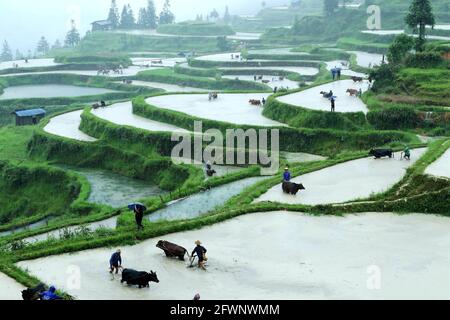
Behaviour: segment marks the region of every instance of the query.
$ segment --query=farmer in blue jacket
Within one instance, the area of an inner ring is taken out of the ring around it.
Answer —
[[[48,300],[46,301],[55,300],[62,300],[63,298],[59,296],[54,292],[56,292],[56,288],[53,286],[51,286],[48,291],[45,292],[41,294],[41,300]]]
[[[110,261],[110,273],[112,274],[114,271],[115,269],[115,273],[118,274],[119,270],[122,266],[121,250],[119,249],[111,256]]]
[[[291,178],[291,174],[288,167],[287,168],[286,166],[285,171],[283,175],[283,178],[284,182],[290,182]]]

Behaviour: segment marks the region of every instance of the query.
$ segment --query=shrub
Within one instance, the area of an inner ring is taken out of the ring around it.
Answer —
[[[390,107],[378,110],[370,111],[367,115],[367,119],[371,125],[380,130],[390,130],[409,129],[416,128],[420,123],[419,115],[413,108],[407,107]]]

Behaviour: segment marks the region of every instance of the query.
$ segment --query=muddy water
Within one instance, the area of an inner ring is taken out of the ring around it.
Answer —
[[[0,96],[0,100],[13,99],[36,98],[68,97],[72,97],[87,96],[103,94],[107,93],[118,92],[116,91],[107,89],[99,88],[83,87],[68,85],[28,85],[24,86],[19,86],[9,87],[4,89],[4,93]]]
[[[59,65],[60,64],[54,62],[54,59],[30,59],[26,64],[25,60],[19,60],[4,62],[0,62],[0,70],[8,69],[12,69],[16,66],[13,66],[17,64],[19,68],[23,68],[42,67],[46,67]]]
[[[356,59],[359,66],[365,67],[368,68],[376,66],[374,65],[380,66],[383,60],[383,55],[381,54],[376,54],[359,51],[349,51],[349,53],[357,54],[356,55]],[[387,62],[387,60],[385,57],[385,61]]]
[[[269,87],[274,88],[276,87],[279,88],[283,87],[289,89],[296,89],[299,87],[299,83],[285,78],[284,80],[279,80],[279,77],[267,75],[268,76],[263,76],[263,80],[258,80],[255,82],[262,83],[264,82],[262,81],[268,81],[270,82],[266,83]],[[254,76],[238,75],[226,75],[228,76],[223,76],[223,78],[231,79],[233,80],[238,79],[236,80],[251,81],[255,81]]]
[[[47,224],[50,220],[50,218],[45,218],[47,219],[44,219],[35,223],[22,227],[17,228],[13,230],[11,230],[0,232],[0,237],[7,236],[15,233],[19,233],[25,231],[37,229],[47,225]]]
[[[149,289],[139,289],[120,284],[120,276],[113,279],[107,271],[109,258],[114,251],[111,247],[21,262],[19,266],[30,270],[31,274],[48,283],[52,283],[83,300],[97,299],[106,300],[189,300],[198,292],[203,300],[222,299],[238,300],[247,299],[263,300],[276,299],[450,299],[450,279],[447,275],[450,258],[450,238],[448,234],[450,219],[438,216],[414,214],[400,216],[388,213],[370,213],[340,217],[332,216],[318,217],[288,212],[271,212],[245,215],[226,222],[197,230],[172,234],[148,240],[137,245],[122,247],[125,267],[157,272],[160,283],[151,283]],[[194,241],[199,239],[208,250],[208,272],[186,268],[188,263],[168,258],[154,245],[162,239],[176,243],[191,251],[194,246]],[[82,280],[80,289],[67,288],[68,266],[80,266]],[[382,280],[379,290],[371,290],[367,285],[368,278],[374,271],[370,266],[381,268]]]
[[[81,123],[81,114],[83,113],[83,109],[67,113],[51,118],[50,122],[44,127],[44,131],[59,136],[80,141],[88,142],[92,142],[98,140],[80,131],[79,127]]]
[[[182,200],[175,202],[167,207],[148,216],[149,221],[170,220],[177,220],[190,219],[207,214],[210,211],[222,205],[231,198],[241,193],[245,189],[267,178],[265,177],[254,177],[241,180],[217,187],[205,192],[199,193]]]
[[[435,176],[449,178],[450,180],[450,147],[442,156],[428,167],[425,171],[425,173],[431,175]],[[448,141],[446,145],[450,146],[450,141]]]
[[[26,289],[25,287],[17,282],[11,278],[2,273],[0,273],[0,301],[4,301],[4,300],[8,301],[17,300],[22,300],[21,291]]]
[[[187,130],[168,124],[144,118],[134,114],[131,101],[127,101],[129,102],[117,103],[112,105],[106,108],[100,108],[96,110],[91,111],[94,115],[102,119],[109,121],[118,125],[123,125],[151,131],[174,132],[188,132]]]
[[[210,90],[198,88],[181,86],[179,85],[168,84],[155,82],[141,81],[133,80],[132,85],[148,87],[162,89],[168,92],[209,92]]]
[[[148,197],[165,194],[158,186],[142,180],[134,179],[117,174],[110,171],[95,169],[83,168],[59,165],[60,168],[72,171],[85,177],[91,185],[91,192],[88,201],[94,203],[107,205],[116,208],[125,207],[130,203]]]
[[[80,226],[71,226],[63,229],[59,229],[34,236],[23,239],[26,243],[33,243],[46,240],[50,238],[58,239],[64,234],[64,230],[71,232],[75,232],[80,229]],[[95,231],[102,228],[111,229],[115,229],[117,224],[117,217],[113,217],[108,219],[97,222],[89,223],[82,226],[87,228],[91,231]]]
[[[351,161],[340,164],[294,178],[291,182],[301,183],[305,186],[306,190],[299,192],[297,196],[288,195],[283,193],[281,184],[274,187],[257,199],[255,202],[261,202],[266,201],[293,204],[301,204],[312,205],[340,203],[366,198],[374,194],[386,191],[396,183],[402,179],[406,172],[406,169],[413,165],[425,152],[426,148],[412,150],[412,161],[400,160],[400,153],[396,154],[394,159],[385,158],[376,160],[372,158],[365,158]]]
[[[367,113],[368,109],[361,99],[346,93],[347,89],[354,89],[358,90],[361,89],[364,93],[368,88],[368,82],[366,81],[359,83],[355,83],[351,80],[341,80],[319,86],[296,93],[283,96],[277,98],[279,101],[293,105],[315,110],[330,111],[331,107],[330,100],[322,96],[320,92],[327,92],[333,91],[334,96],[336,96],[336,112],[362,112]]]
[[[266,100],[269,94],[265,93],[258,93],[254,94],[219,94],[218,100],[209,101],[207,94],[195,94],[171,95],[152,97],[145,100],[150,104],[162,108],[182,112],[190,115],[208,119],[238,124],[242,124],[264,126],[282,126],[282,124],[264,117],[262,114],[263,109],[261,107],[253,106],[249,103],[249,99],[255,99],[262,100],[264,97]]]
[[[311,75],[311,76],[315,75],[319,73],[319,69],[311,67],[305,67],[285,66],[281,67],[273,66],[265,66],[263,67],[241,67],[223,68],[219,68],[219,70],[237,70],[235,71],[244,70],[255,70],[255,74],[259,74],[262,72],[259,70],[278,70],[292,72],[297,73],[301,75]]]

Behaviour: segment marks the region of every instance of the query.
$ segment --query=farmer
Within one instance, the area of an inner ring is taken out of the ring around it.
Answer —
[[[337,79],[340,80],[341,78],[341,68],[337,68]]]
[[[51,286],[48,291],[43,292],[41,295],[41,300],[48,300],[46,301],[55,300],[63,300],[63,298],[59,296],[54,292],[56,292],[56,288],[53,286]]]
[[[115,269],[115,273],[118,274],[120,268],[122,268],[122,261],[121,254],[121,250],[119,249],[112,255],[109,262],[110,262],[110,272],[112,275]]]
[[[333,96],[330,98],[331,106],[331,112],[335,112],[335,100]]]
[[[406,147],[403,152],[403,158],[406,158],[404,159],[410,160],[411,158],[411,151],[409,147],[410,146],[406,146]]]
[[[286,182],[290,182],[291,178],[291,174],[288,167],[286,167],[283,175],[283,181]]]
[[[278,87],[274,87],[274,93],[276,94],[278,90]]]
[[[144,229],[144,226],[142,224],[142,222],[144,214],[144,210],[142,206],[135,205],[134,210],[135,216],[135,220],[138,227],[138,230],[143,229]]]
[[[262,101],[262,102],[263,107],[266,103],[266,100],[263,96]]]
[[[201,298],[199,293],[198,293],[194,296],[193,300],[195,301],[199,301],[200,299]]]
[[[202,269],[202,270],[206,270],[205,266],[205,262],[207,261],[206,255],[207,251],[201,244],[202,244],[201,241],[198,240],[195,242],[196,246],[191,255],[193,257],[197,256],[198,260],[198,267]]]
[[[336,71],[337,73],[336,67],[331,70],[332,75],[332,79],[335,80],[336,78]]]
[[[361,87],[358,92],[358,97],[360,97],[361,98],[363,93]]]

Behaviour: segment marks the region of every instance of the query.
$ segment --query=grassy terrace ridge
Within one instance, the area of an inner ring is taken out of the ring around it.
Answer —
[[[281,61],[283,60],[263,61],[250,61],[252,60],[244,61],[220,61],[200,60],[195,58],[188,60],[189,66],[196,68],[219,68],[248,67],[252,68],[263,67],[285,67],[289,66],[294,67],[307,67],[320,68],[321,62],[319,61],[311,61],[308,59],[300,61],[301,60]]]
[[[355,132],[348,132],[340,130],[299,128],[279,127],[280,135],[280,149],[284,151],[298,152],[299,151],[330,156],[336,155],[344,150],[364,150],[376,146],[400,143],[414,143],[419,141],[415,135],[396,131],[380,131],[363,130]],[[244,129],[256,127],[252,126],[240,125],[233,124],[191,116],[186,114],[153,106],[145,102],[145,97],[141,96],[133,99],[133,112],[138,115],[157,121],[167,123],[192,131],[194,122],[201,120],[203,124],[203,129],[207,130],[211,128],[218,129],[224,132],[228,129],[240,128]],[[143,134],[140,141],[145,141]]]
[[[8,230],[15,227],[19,227],[42,219],[48,216],[61,216],[66,211],[70,211],[77,205],[86,200],[89,193],[89,189],[85,182],[80,180],[75,176],[67,173],[63,170],[43,165],[12,165],[11,163],[0,161],[0,187],[3,191],[0,194],[0,203],[2,210],[0,217],[0,231]],[[48,201],[49,195],[52,195],[52,201]]]
[[[158,33],[164,34],[195,36],[228,36],[236,34],[231,27],[227,25],[223,25],[214,23],[202,22],[189,21],[173,24],[159,25],[157,29]]]
[[[134,79],[145,81],[151,81],[178,85],[203,89],[226,91],[233,91],[262,92],[268,92],[272,90],[268,86],[264,84],[245,81],[218,78],[212,78],[203,76],[191,75],[179,73],[169,68],[155,70],[143,71],[133,78]]]
[[[175,52],[195,50],[197,52],[211,52],[217,50],[217,39],[214,37],[189,37],[175,36],[171,37],[140,35],[133,35],[124,33],[108,32],[94,32],[83,38],[76,50],[83,54],[89,54],[101,52],[111,52],[115,53],[132,52],[139,52],[148,51],[150,47],[154,51],[160,51]]]

